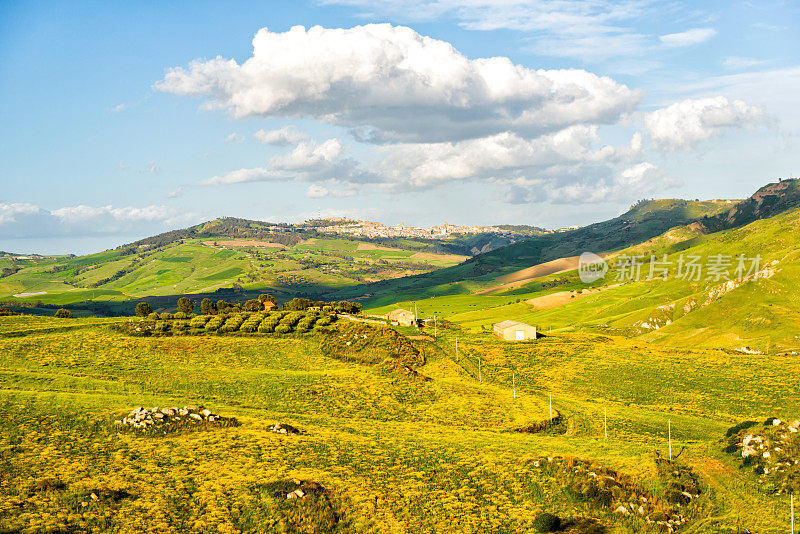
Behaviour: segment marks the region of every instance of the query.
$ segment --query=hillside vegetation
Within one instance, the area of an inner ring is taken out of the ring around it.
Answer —
[[[0,338],[0,463],[0,529],[12,532],[138,532],[161,531],[228,532],[527,532],[559,522],[565,532],[661,532],[671,527],[681,532],[733,532],[737,524],[765,534],[788,531],[787,497],[771,492],[729,452],[726,429],[741,421],[775,416],[791,421],[800,403],[797,363],[779,362],[768,356],[733,355],[722,351],[659,349],[617,337],[565,334],[523,344],[504,343],[487,335],[447,330],[435,340],[399,338],[395,332],[373,344],[386,350],[362,360],[354,339],[382,335],[365,324],[329,334],[319,331],[277,337],[272,334],[132,337],[82,319],[72,320],[83,327],[65,332],[46,330],[55,319],[40,319],[22,336]],[[147,432],[116,423],[135,413],[177,412],[188,404],[187,415],[204,409],[233,425],[185,424],[168,433]],[[549,419],[549,398],[564,423],[560,428],[536,434],[513,431]],[[426,380],[378,363],[402,354]],[[671,424],[675,461],[668,461],[667,422]],[[0,318],[5,331],[16,331],[17,317]],[[608,438],[604,438],[603,411],[608,420]]]

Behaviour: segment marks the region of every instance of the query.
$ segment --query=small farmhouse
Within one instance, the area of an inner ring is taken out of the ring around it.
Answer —
[[[264,301],[263,306],[265,311],[269,311],[274,309],[278,306],[273,302],[269,301]]]
[[[535,340],[537,335],[536,327],[516,321],[511,320],[507,320],[493,325],[493,334],[504,340],[511,341]]]
[[[403,326],[412,326],[415,321],[415,317],[413,312],[407,310],[401,309],[395,309],[387,314],[385,318],[391,322],[396,323]]]

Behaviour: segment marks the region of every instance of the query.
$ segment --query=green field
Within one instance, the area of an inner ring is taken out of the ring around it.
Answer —
[[[665,483],[655,466],[653,450],[667,455],[666,421],[671,420],[674,453],[685,448],[676,467],[698,476],[701,495],[682,511],[688,521],[681,532],[733,532],[738,522],[756,532],[788,532],[788,499],[759,490],[755,474],[737,468],[720,443],[726,428],[743,419],[796,416],[800,400],[800,363],[771,356],[745,356],[714,350],[662,349],[622,338],[566,333],[523,344],[503,343],[486,334],[446,331],[435,341],[412,341],[426,358],[416,369],[423,377],[411,378],[361,354],[326,353],[324,331],[295,335],[129,337],[83,319],[72,320],[82,328],[64,332],[33,332],[21,337],[4,337],[3,331],[61,326],[65,321],[13,317],[0,320],[0,460],[3,464],[0,496],[0,529],[12,532],[76,531],[131,532],[177,531],[196,532],[529,532],[538,514],[549,511],[574,524],[577,533],[591,520],[596,533],[658,531],[641,516],[626,516],[563,481],[566,474],[534,467],[541,457],[581,458],[628,476],[655,502],[666,501]],[[225,416],[238,418],[242,426],[180,432],[163,436],[124,431],[114,422],[136,406],[177,406],[204,405]],[[294,478],[318,482],[327,489],[326,500],[289,503],[269,490]],[[564,417],[561,429],[533,435],[510,430],[549,418],[549,394],[556,412]],[[267,427],[277,422],[292,424],[306,433],[297,436],[273,434]],[[603,409],[607,410],[609,438],[603,434]],[[454,353],[455,336],[460,337],[458,362]]]
[[[252,292],[265,291],[291,298],[297,292],[328,292],[361,283],[422,273],[453,265],[464,258],[434,253],[426,243],[401,243],[408,248],[386,250],[370,243],[352,240],[315,238],[284,246],[256,246],[262,241],[218,238],[171,242],[157,249],[131,247],[79,257],[42,257],[31,260],[14,260],[12,255],[3,259],[10,265],[21,268],[16,273],[0,278],[0,301],[62,305],[86,302],[120,302],[151,296],[158,297],[174,295],[211,293],[236,284]]]

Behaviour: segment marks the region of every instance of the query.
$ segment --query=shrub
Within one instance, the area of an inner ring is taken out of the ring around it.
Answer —
[[[135,311],[135,315],[139,317],[146,317],[150,315],[153,311],[151,305],[146,302],[141,302],[136,305]]]
[[[216,310],[215,306],[213,302],[210,298],[204,298],[201,302],[200,309],[202,314],[206,315],[210,315]]]
[[[158,320],[159,318],[159,314],[154,312],[149,314],[148,314],[147,318],[151,320]]]
[[[159,314],[159,319],[162,320],[172,320],[174,317],[175,316],[171,313],[163,313]]]
[[[248,318],[241,326],[240,331],[249,333],[256,331],[260,324],[264,318],[265,314],[261,313],[255,313]]]
[[[181,297],[177,303],[177,311],[182,312],[187,314],[192,312],[194,309],[194,302],[186,297]]]
[[[533,527],[540,532],[555,532],[561,529],[561,521],[559,517],[553,514],[544,512],[537,515],[533,522]]]
[[[267,319],[266,319],[259,325],[258,329],[258,333],[270,333],[274,332],[276,324],[271,322]]]
[[[281,324],[275,328],[275,332],[281,334],[291,333],[292,329],[289,325],[285,324]]]
[[[69,310],[62,308],[58,310],[57,310],[55,314],[56,319],[57,318],[73,318],[73,315]]]
[[[321,327],[328,326],[332,323],[330,317],[324,316],[317,320],[315,324],[316,327]]]
[[[223,322],[223,318],[220,316],[214,316],[206,323],[205,328],[206,331],[216,331],[222,326]]]
[[[726,437],[730,437],[742,430],[749,428],[758,424],[756,421],[744,421],[728,429],[726,433]],[[769,423],[771,425],[771,419]]]
[[[190,321],[189,325],[193,328],[203,328],[206,324],[212,317],[208,315],[200,315],[195,317]]]
[[[244,316],[236,314],[227,319],[224,324],[219,330],[219,332],[235,332],[239,330],[244,321]]]
[[[280,324],[289,326],[290,328],[296,325],[305,315],[304,313],[300,312],[293,312],[287,314],[280,319]]]
[[[257,299],[250,299],[244,303],[243,309],[247,311],[256,312],[263,308],[261,301]]]
[[[174,319],[185,319],[189,318],[190,314],[183,312],[176,312],[173,316]]]

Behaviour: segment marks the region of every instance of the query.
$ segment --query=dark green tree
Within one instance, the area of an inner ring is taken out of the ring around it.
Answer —
[[[258,296],[258,300],[263,304],[263,303],[268,301],[276,304],[276,300],[274,296],[267,294],[262,294]]]
[[[250,299],[245,302],[243,306],[244,311],[255,312],[261,310],[263,306],[261,302],[257,299]]]
[[[57,318],[64,318],[69,319],[73,318],[73,315],[69,310],[62,308],[58,310],[57,310],[55,314],[56,319]]]
[[[229,303],[222,299],[219,299],[216,304],[216,308],[218,312],[223,312],[228,306],[229,308]]]
[[[151,305],[146,302],[141,302],[136,305],[135,311],[135,315],[139,317],[145,317],[149,315],[153,311]]]
[[[206,315],[210,315],[215,311],[215,307],[213,301],[209,298],[205,298],[201,301],[200,308],[201,314]]]
[[[186,297],[181,297],[177,303],[177,311],[188,314],[192,313],[194,309],[194,305],[193,301]]]
[[[284,304],[284,310],[299,311],[305,310],[311,305],[311,301],[306,298],[295,298],[285,303]]]

